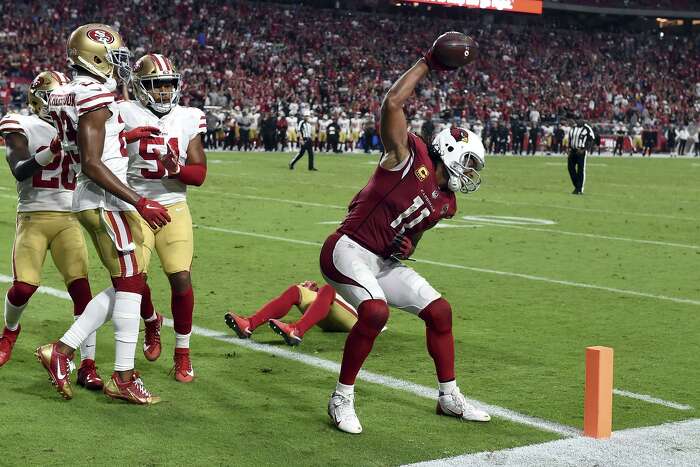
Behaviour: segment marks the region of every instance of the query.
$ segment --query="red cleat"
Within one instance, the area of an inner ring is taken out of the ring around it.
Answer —
[[[38,360],[48,372],[50,381],[56,388],[65,400],[72,399],[73,393],[70,381],[70,374],[75,368],[72,359],[57,350],[57,343],[50,343],[36,349],[35,354]]]
[[[86,359],[82,361],[77,373],[77,384],[89,390],[102,390],[104,385],[103,380],[97,372],[94,360]]]
[[[109,380],[104,387],[104,394],[113,399],[120,399],[138,405],[151,405],[159,403],[161,401],[160,397],[152,395],[144,386],[138,372],[133,372],[131,381],[122,382],[118,374],[114,372]]]
[[[183,383],[189,383],[193,381],[195,375],[192,367],[188,349],[182,348],[176,348],[174,355],[174,365],[170,373],[173,373],[176,380]]]
[[[295,327],[278,320],[274,319],[269,319],[269,325],[275,333],[283,337],[287,345],[292,346],[297,346],[302,342],[302,338]]]
[[[237,315],[232,312],[225,313],[225,320],[227,325],[236,333],[239,338],[244,339],[248,339],[252,335],[252,331],[250,329],[250,324],[248,319],[242,317]]]
[[[162,326],[163,318],[162,314],[156,313],[157,318],[150,322],[145,322],[145,333],[143,351],[145,358],[150,361],[154,361],[158,359],[161,353],[160,331]]]
[[[0,336],[0,367],[9,361],[11,357],[12,351],[18,336],[21,330],[21,326],[17,326],[19,327],[14,331],[10,331],[6,326],[3,331],[2,336]]]

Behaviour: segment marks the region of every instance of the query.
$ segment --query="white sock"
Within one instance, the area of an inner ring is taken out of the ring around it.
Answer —
[[[175,348],[189,348],[190,344],[190,339],[191,333],[185,334],[180,334],[176,332],[175,335]]]
[[[87,336],[87,337],[81,344],[79,348],[80,350],[80,356],[81,362],[87,359],[95,360],[96,333],[96,330]],[[80,316],[74,316],[74,320],[77,321]]]
[[[4,316],[5,326],[8,330],[13,331],[17,330],[22,313],[27,306],[28,302],[20,306],[16,306],[11,303],[6,294],[5,299]]]
[[[134,369],[135,352],[138,339],[140,316],[140,307],[142,296],[136,293],[118,291],[115,295],[115,299],[112,320],[114,325],[115,343],[115,371],[126,371]]]
[[[151,322],[157,319],[157,314],[155,310],[154,311],[151,317],[144,319],[144,322]]]
[[[452,392],[457,386],[456,380],[452,380],[444,383],[439,382],[438,385],[440,394],[448,394]]]
[[[112,310],[115,300],[115,289],[111,287],[104,290],[92,298],[81,315],[75,321],[72,326],[68,329],[60,341],[73,349],[77,349],[100,327],[112,318]],[[94,346],[93,348],[93,360],[94,358]]]
[[[336,388],[335,392],[336,392],[345,396],[350,396],[354,395],[354,385],[346,385],[342,383],[338,382],[336,386]]]

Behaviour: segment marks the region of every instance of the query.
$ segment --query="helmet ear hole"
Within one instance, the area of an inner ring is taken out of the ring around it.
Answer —
[[[451,152],[455,149],[451,146],[448,146],[447,148],[448,152]]]
[[[102,61],[99,57],[95,56],[94,59],[95,63],[99,64],[103,62]]]

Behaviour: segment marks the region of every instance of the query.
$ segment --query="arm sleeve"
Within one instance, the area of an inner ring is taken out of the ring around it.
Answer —
[[[192,108],[192,118],[193,128],[191,129],[190,140],[192,140],[196,135],[201,134],[206,134],[207,130],[206,117],[203,111],[196,108]]]
[[[7,115],[0,120],[0,135],[3,135],[11,133],[18,133],[27,136],[25,130],[21,126],[19,119],[13,115]]]
[[[205,165],[195,164],[191,165],[185,165],[180,167],[180,171],[177,175],[178,180],[187,185],[200,186],[202,185],[206,177],[207,169]]]

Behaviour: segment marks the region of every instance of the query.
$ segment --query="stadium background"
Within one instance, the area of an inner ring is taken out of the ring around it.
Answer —
[[[192,357],[199,378],[191,385],[177,385],[168,374],[172,362],[166,356],[151,364],[136,356],[148,384],[167,401],[149,409],[109,403],[102,395],[80,391],[71,403],[61,403],[31,355],[36,346],[53,338],[71,322],[69,302],[61,299],[62,283],[48,259],[44,271],[45,293],[35,295],[23,319],[24,332],[9,363],[0,371],[2,464],[216,464],[393,465],[536,444],[563,436],[498,415],[487,425],[453,423],[433,415],[434,402],[411,393],[364,381],[358,384],[358,411],[367,431],[360,437],[347,437],[329,425],[324,408],[338,372],[306,365],[313,358],[338,363],[344,336],[312,330],[299,349],[286,353],[277,336],[264,329],[253,337],[255,348],[227,338],[222,316],[228,308],[249,312],[294,281],[318,278],[317,249],[373,169],[377,158],[320,156],[318,173],[287,170],[288,154],[211,152],[207,183],[187,194],[196,227],[193,271],[197,301]],[[545,4],[543,16],[384,2],[336,2],[234,3],[222,8],[217,2],[62,2],[2,3],[2,110],[23,108],[27,81],[43,67],[63,67],[64,39],[74,26],[88,20],[118,22],[136,56],[150,48],[172,55],[184,74],[186,103],[206,107],[212,115],[247,107],[288,111],[292,103],[319,106],[319,113],[337,106],[373,115],[388,84],[443,30],[455,28],[477,35],[485,53],[475,68],[431,78],[412,101],[410,112],[432,111],[436,123],[490,121],[494,110],[504,119],[520,113],[525,121],[535,100],[542,119],[564,119],[577,110],[599,125],[619,120],[627,126],[650,116],[661,133],[668,126],[692,125],[698,116],[698,35],[691,10],[681,26],[668,14],[670,26],[659,29],[657,5],[677,12],[694,6],[691,1],[645,0],[640,2],[580,0]],[[571,197],[563,161],[551,158],[489,158],[484,187],[475,194],[460,198],[460,218],[424,236],[414,265],[454,303],[459,383],[469,397],[575,430],[582,424],[583,348],[589,344],[615,347],[615,387],[677,403],[675,407],[617,395],[614,404],[614,430],[650,428],[648,441],[666,441],[653,428],[668,422],[698,423],[700,369],[697,365],[700,294],[697,283],[698,223],[697,159],[599,159],[589,162],[588,196]],[[421,326],[410,315],[392,312],[387,333],[378,340],[367,370],[433,390],[434,377]],[[14,181],[7,170],[0,180],[0,258],[7,258],[1,280],[8,281],[15,214]],[[697,465],[697,438],[685,445],[674,435],[663,450],[664,460],[686,455]],[[168,315],[168,285],[154,262],[150,279],[156,305]],[[113,346],[111,328],[99,331],[98,366],[109,372]],[[656,465],[640,441],[619,457],[637,465]],[[94,291],[106,286],[106,278],[90,246]],[[625,15],[587,13],[555,8],[588,9],[615,4]],[[172,349],[172,330],[164,329],[164,349]],[[556,455],[583,456],[587,453],[561,449]],[[655,10],[641,18],[634,5]],[[63,428],[66,436],[46,436]]]

